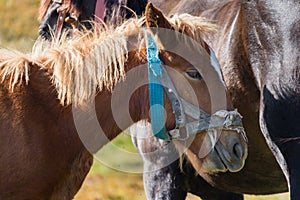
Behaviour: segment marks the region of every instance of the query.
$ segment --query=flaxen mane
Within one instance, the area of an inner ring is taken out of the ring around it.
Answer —
[[[125,77],[125,72],[124,65],[126,61],[128,53],[127,45],[129,36],[134,36],[137,40],[138,44],[145,44],[144,40],[151,31],[143,27],[145,21],[144,17],[137,19],[131,19],[125,22],[121,25],[115,28],[106,27],[105,30],[87,31],[73,34],[72,38],[67,38],[67,32],[59,41],[55,40],[51,42],[40,40],[36,42],[31,53],[26,54],[15,51],[3,50],[0,49],[0,75],[2,79],[9,78],[11,91],[24,77],[27,83],[29,80],[29,71],[30,65],[34,63],[42,68],[49,69],[52,73],[52,80],[57,90],[60,101],[62,105],[67,105],[71,104],[78,105],[91,100],[96,93],[97,87],[100,92],[103,88],[112,89],[114,85]],[[169,19],[173,24],[176,30],[185,30],[188,35],[201,42],[203,34],[209,34],[215,27],[201,18],[195,18],[185,14],[176,16]]]

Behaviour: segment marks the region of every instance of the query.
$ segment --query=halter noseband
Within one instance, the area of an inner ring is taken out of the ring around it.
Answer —
[[[230,111],[222,110],[218,111],[212,115],[209,114],[180,97],[171,79],[166,70],[162,67],[162,63],[159,57],[159,52],[154,39],[151,34],[148,33],[147,42],[148,75],[150,106],[150,114],[152,129],[155,137],[168,141],[173,140],[186,140],[191,135],[199,133],[205,130],[218,129],[229,130],[233,130],[241,133],[245,141],[247,142],[247,138],[242,123],[242,116],[236,111]],[[164,109],[164,90],[172,105],[173,112],[176,120],[176,125],[175,129],[168,131],[165,130]],[[187,122],[186,115],[194,119],[196,121]]]

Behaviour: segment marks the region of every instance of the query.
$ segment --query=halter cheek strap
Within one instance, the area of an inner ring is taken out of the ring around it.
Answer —
[[[159,52],[156,46],[156,44],[152,36],[148,34],[147,41],[147,49],[148,71],[148,75],[150,106],[150,115],[153,133],[156,137],[165,140],[169,140],[169,139],[168,135],[164,134],[166,133],[165,127],[164,102],[164,95],[163,88],[158,78],[162,76],[162,66],[161,68],[162,63],[160,59],[159,58]]]

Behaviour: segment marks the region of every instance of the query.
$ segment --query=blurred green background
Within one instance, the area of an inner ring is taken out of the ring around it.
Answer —
[[[127,200],[141,200],[145,199],[143,188],[142,177],[141,173],[134,174],[117,171],[105,166],[98,161],[95,160],[94,164],[82,188],[75,198],[75,200]],[[37,36],[38,28],[38,22],[37,18],[38,14],[39,0],[0,0],[0,48],[12,48],[27,52],[30,50]],[[131,142],[130,136],[123,134],[113,141],[115,146],[122,150],[132,152],[136,152],[136,151]],[[289,200],[288,194],[278,194],[280,195],[256,196],[252,196],[246,195],[245,200]],[[105,152],[109,154],[112,162],[120,162],[120,166],[129,160],[117,155],[110,156],[114,153]],[[137,167],[139,171],[142,168],[141,163],[137,163],[132,167]],[[201,199],[190,194],[187,199]]]

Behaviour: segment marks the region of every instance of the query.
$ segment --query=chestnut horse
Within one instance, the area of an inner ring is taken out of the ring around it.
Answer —
[[[218,23],[218,33],[210,35],[206,40],[216,52],[219,60],[226,84],[235,107],[239,109],[244,116],[243,121],[249,140],[249,155],[243,170],[234,174],[218,173],[217,176],[205,177],[210,183],[219,188],[232,192],[254,194],[269,194],[287,191],[287,185],[281,168],[290,184],[291,199],[298,199],[300,195],[297,182],[297,176],[298,163],[294,156],[298,148],[297,141],[299,111],[299,61],[298,57],[299,51],[299,46],[295,45],[299,39],[299,34],[296,30],[299,23],[299,3],[291,2],[280,3],[276,1],[236,1],[218,1],[212,8],[208,9],[201,7],[206,1],[194,2],[193,7],[179,7],[172,9],[171,13],[181,13],[186,12],[202,16]],[[188,191],[197,194],[201,193],[200,181],[192,176],[193,171],[188,168],[185,174],[178,173],[177,166],[173,166],[153,173],[148,173],[146,183],[152,183],[158,177],[172,176],[174,181],[161,183],[161,185],[167,184],[174,188],[179,188],[182,193]],[[157,189],[158,186],[148,184],[148,194]],[[172,199],[184,199],[169,192],[166,196]],[[155,165],[155,160],[148,159],[148,163]],[[182,0],[181,5],[192,3]],[[286,19],[285,13],[290,13],[291,17]],[[180,177],[186,181],[176,181]],[[267,147],[267,143],[274,154]],[[139,146],[140,150],[143,150],[143,146]],[[153,147],[160,144],[156,144],[152,143]],[[197,169],[197,163],[193,164]],[[284,126],[280,121],[284,122]]]
[[[133,16],[131,9],[138,15],[144,12],[147,1],[143,0],[133,1],[122,1],[121,4],[116,1],[113,0],[105,2],[104,6],[107,11],[104,20],[106,23],[115,24],[121,21],[120,18],[129,17]],[[39,17],[41,21],[40,30],[41,35],[49,39],[51,32],[49,28],[56,30],[58,13],[57,9],[63,6],[62,3],[58,3],[54,1],[44,0],[41,3]],[[239,195],[231,194],[215,188],[206,183],[200,176],[195,177],[192,167],[188,166],[189,164],[187,163],[183,165],[190,171],[191,179],[197,180],[197,184],[194,184],[197,191],[196,194],[204,198],[216,199],[221,198],[228,198],[233,199],[236,195],[239,199]],[[99,0],[90,1],[84,4],[80,1],[75,1],[71,0],[70,8],[67,8],[69,16],[72,12],[79,13],[78,22],[87,27],[84,28],[90,28],[90,20],[87,24],[84,20],[88,19],[93,20],[97,17],[94,12],[96,4]],[[142,144],[137,145],[136,137],[133,137],[133,141],[138,148],[143,148],[145,153],[156,147],[156,142],[160,144],[163,143],[164,145],[160,147],[161,151],[167,151],[173,153],[174,148],[172,143],[167,142],[165,143],[161,141],[157,142],[155,138],[152,137],[152,135],[148,135],[153,143],[147,141],[144,148]],[[159,188],[160,193],[168,194],[170,191],[174,191],[172,196],[176,196],[176,198],[180,198],[181,195],[185,196],[186,192],[168,187],[165,186],[170,185],[174,185],[174,180],[179,180],[183,178],[169,180],[165,179],[166,175],[163,173],[161,182],[167,182],[163,188]],[[152,198],[148,195],[153,187],[148,185],[150,183],[154,183],[155,190],[157,190],[157,184],[151,181],[151,173],[144,172],[145,187],[148,198]],[[184,176],[179,168],[180,164],[172,163],[167,169],[178,173],[182,177]],[[171,4],[175,6],[176,10],[176,1],[169,2],[159,1],[160,2],[154,2],[160,6],[169,5],[165,8],[172,8]],[[120,9],[124,10],[122,12],[118,12],[120,16],[112,16],[113,10],[118,10]],[[206,8],[212,4],[211,0],[210,2],[202,3],[201,6]],[[160,169],[162,166],[155,165],[150,163],[150,168]],[[170,159],[165,159],[168,161],[163,162],[165,166],[170,164]],[[64,23],[64,28],[69,28],[71,27],[69,23]],[[144,164],[146,167],[149,163],[144,159]],[[123,5],[127,2],[127,9],[125,9]],[[180,186],[185,182],[179,181]],[[183,5],[178,4],[177,7],[182,7]],[[166,198],[166,196],[161,196],[162,198]],[[143,152],[142,156],[146,156]],[[160,156],[162,160],[164,156]],[[158,174],[162,173],[158,170]],[[162,192],[166,190],[169,192]],[[169,155],[168,157],[174,158]],[[113,19],[117,17],[117,20]],[[147,178],[149,174],[149,178]]]
[[[63,34],[61,40],[54,40],[50,43],[43,40],[37,41],[32,52],[28,54],[4,49],[0,51],[0,75],[2,80],[0,93],[1,117],[0,147],[1,151],[0,199],[72,199],[80,187],[92,164],[92,153],[98,150],[106,143],[118,135],[123,129],[140,120],[149,120],[149,98],[147,85],[137,88],[131,97],[129,105],[125,105],[121,98],[117,99],[116,107],[112,108],[112,92],[115,86],[121,85],[126,86],[133,84],[125,76],[129,71],[134,73],[135,80],[143,81],[148,79],[144,69],[147,62],[145,45],[146,41],[152,33],[143,27],[145,18],[130,20],[115,28],[108,28],[104,30],[85,33],[79,33],[67,38],[67,34]],[[200,108],[208,112],[213,112],[208,89],[217,89],[219,94],[224,87],[220,77],[211,64],[209,55],[211,53],[201,38],[213,31],[213,27],[201,18],[191,21],[191,15],[180,15],[169,18],[174,29],[194,39],[197,43],[193,45],[185,39],[181,41],[177,34],[175,38],[167,37],[177,44],[186,44],[176,48],[182,49],[195,57],[189,57],[189,63],[181,56],[163,49],[168,44],[159,32],[154,42],[160,47],[159,57],[164,65],[171,66],[165,68],[163,74],[173,81],[174,87],[170,93],[177,90],[177,94],[188,101],[194,110]],[[235,160],[232,170],[238,171],[242,168],[247,155],[247,146],[243,134],[230,126],[218,138],[227,145],[221,146],[218,153],[214,152],[202,159],[206,163],[206,168],[212,171],[224,170],[224,165],[219,154],[226,154],[227,158]],[[173,113],[173,102],[165,96],[165,112],[167,113],[165,127],[167,131],[176,131],[175,126],[176,122]],[[207,73],[214,84],[206,84],[197,70],[191,63],[201,66],[199,70],[204,78]],[[96,119],[100,126],[103,134],[99,134],[91,123]],[[119,127],[114,118],[114,113],[121,117],[124,127]],[[223,126],[236,120],[227,114]],[[200,142],[205,134],[195,134],[195,139]],[[125,115],[123,111],[124,106],[128,108],[131,118]],[[191,91],[184,91],[182,87],[187,88],[187,83]],[[84,127],[84,134],[77,133]],[[227,109],[233,109],[229,101]],[[199,148],[193,144],[188,148]],[[95,110],[95,116],[89,115]],[[226,111],[220,113],[232,113]],[[187,139],[192,140],[194,136]]]

